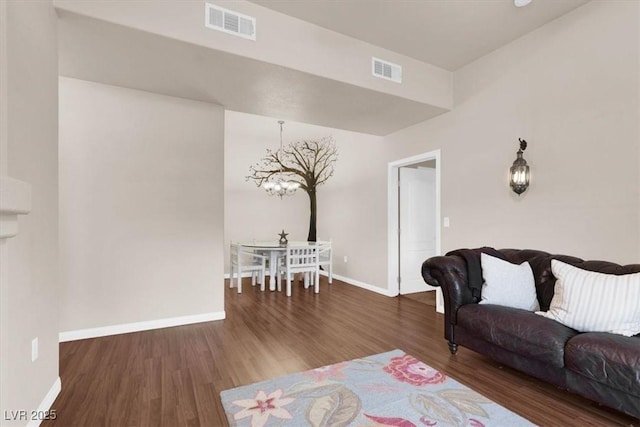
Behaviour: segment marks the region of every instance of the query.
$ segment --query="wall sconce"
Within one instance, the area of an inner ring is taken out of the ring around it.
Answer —
[[[510,169],[510,186],[515,193],[519,195],[523,193],[528,188],[530,180],[530,170],[525,159],[523,157],[523,153],[527,146],[527,142],[519,137],[520,148],[517,152],[517,157]]]

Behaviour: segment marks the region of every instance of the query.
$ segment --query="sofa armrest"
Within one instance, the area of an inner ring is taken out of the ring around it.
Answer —
[[[441,287],[443,292],[445,311],[445,335],[448,340],[450,338],[447,325],[455,325],[457,322],[456,314],[459,307],[463,305],[473,303],[473,298],[471,290],[468,283],[468,274],[466,262],[462,257],[455,255],[439,256],[427,259],[422,265],[422,276],[426,283],[432,286]]]

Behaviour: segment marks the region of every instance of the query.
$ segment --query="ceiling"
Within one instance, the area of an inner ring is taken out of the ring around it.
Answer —
[[[58,10],[59,22],[59,72],[61,76],[69,77],[178,97],[219,104],[231,110],[377,135],[385,135],[443,113],[444,109],[400,97],[321,77],[280,66],[188,43],[60,10]]]
[[[63,76],[219,104],[231,110],[377,135],[385,135],[445,113],[445,109],[379,91],[369,89],[246,57],[229,53],[81,15],[58,8],[59,24],[59,71]],[[523,34],[583,4],[587,0],[535,0],[525,8],[515,8],[510,0],[252,0],[257,3],[379,46],[453,70],[517,38]]]
[[[287,0],[251,0],[252,2],[317,25],[452,71],[461,67],[584,4],[590,0],[535,0],[526,7],[516,8],[511,0]]]

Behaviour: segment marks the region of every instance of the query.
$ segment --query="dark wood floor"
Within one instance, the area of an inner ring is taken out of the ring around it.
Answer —
[[[442,316],[434,312],[434,307],[406,297],[390,298],[335,281],[330,287],[323,277],[320,294],[296,287],[291,298],[275,292],[261,292],[246,282],[242,296],[228,289],[225,296],[227,320],[64,343],[60,344],[60,369],[63,388],[53,407],[57,412],[57,420],[44,422],[42,426],[224,426],[226,421],[218,395],[222,390],[320,366],[400,348],[535,423],[547,426],[640,425],[639,421],[501,366],[486,358],[463,348],[454,356],[450,356],[443,334]]]
[[[434,307],[436,306],[436,291],[427,291],[425,292],[420,292],[403,295],[405,299],[406,298]]]

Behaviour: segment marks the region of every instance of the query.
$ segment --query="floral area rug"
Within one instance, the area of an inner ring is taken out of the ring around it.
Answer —
[[[486,398],[400,350],[396,350],[361,359],[357,359],[228,390],[221,392],[221,398],[230,426],[357,426],[361,427],[398,426],[404,427],[419,426],[469,426],[473,427],[492,426],[529,426],[533,425],[525,419]]]

